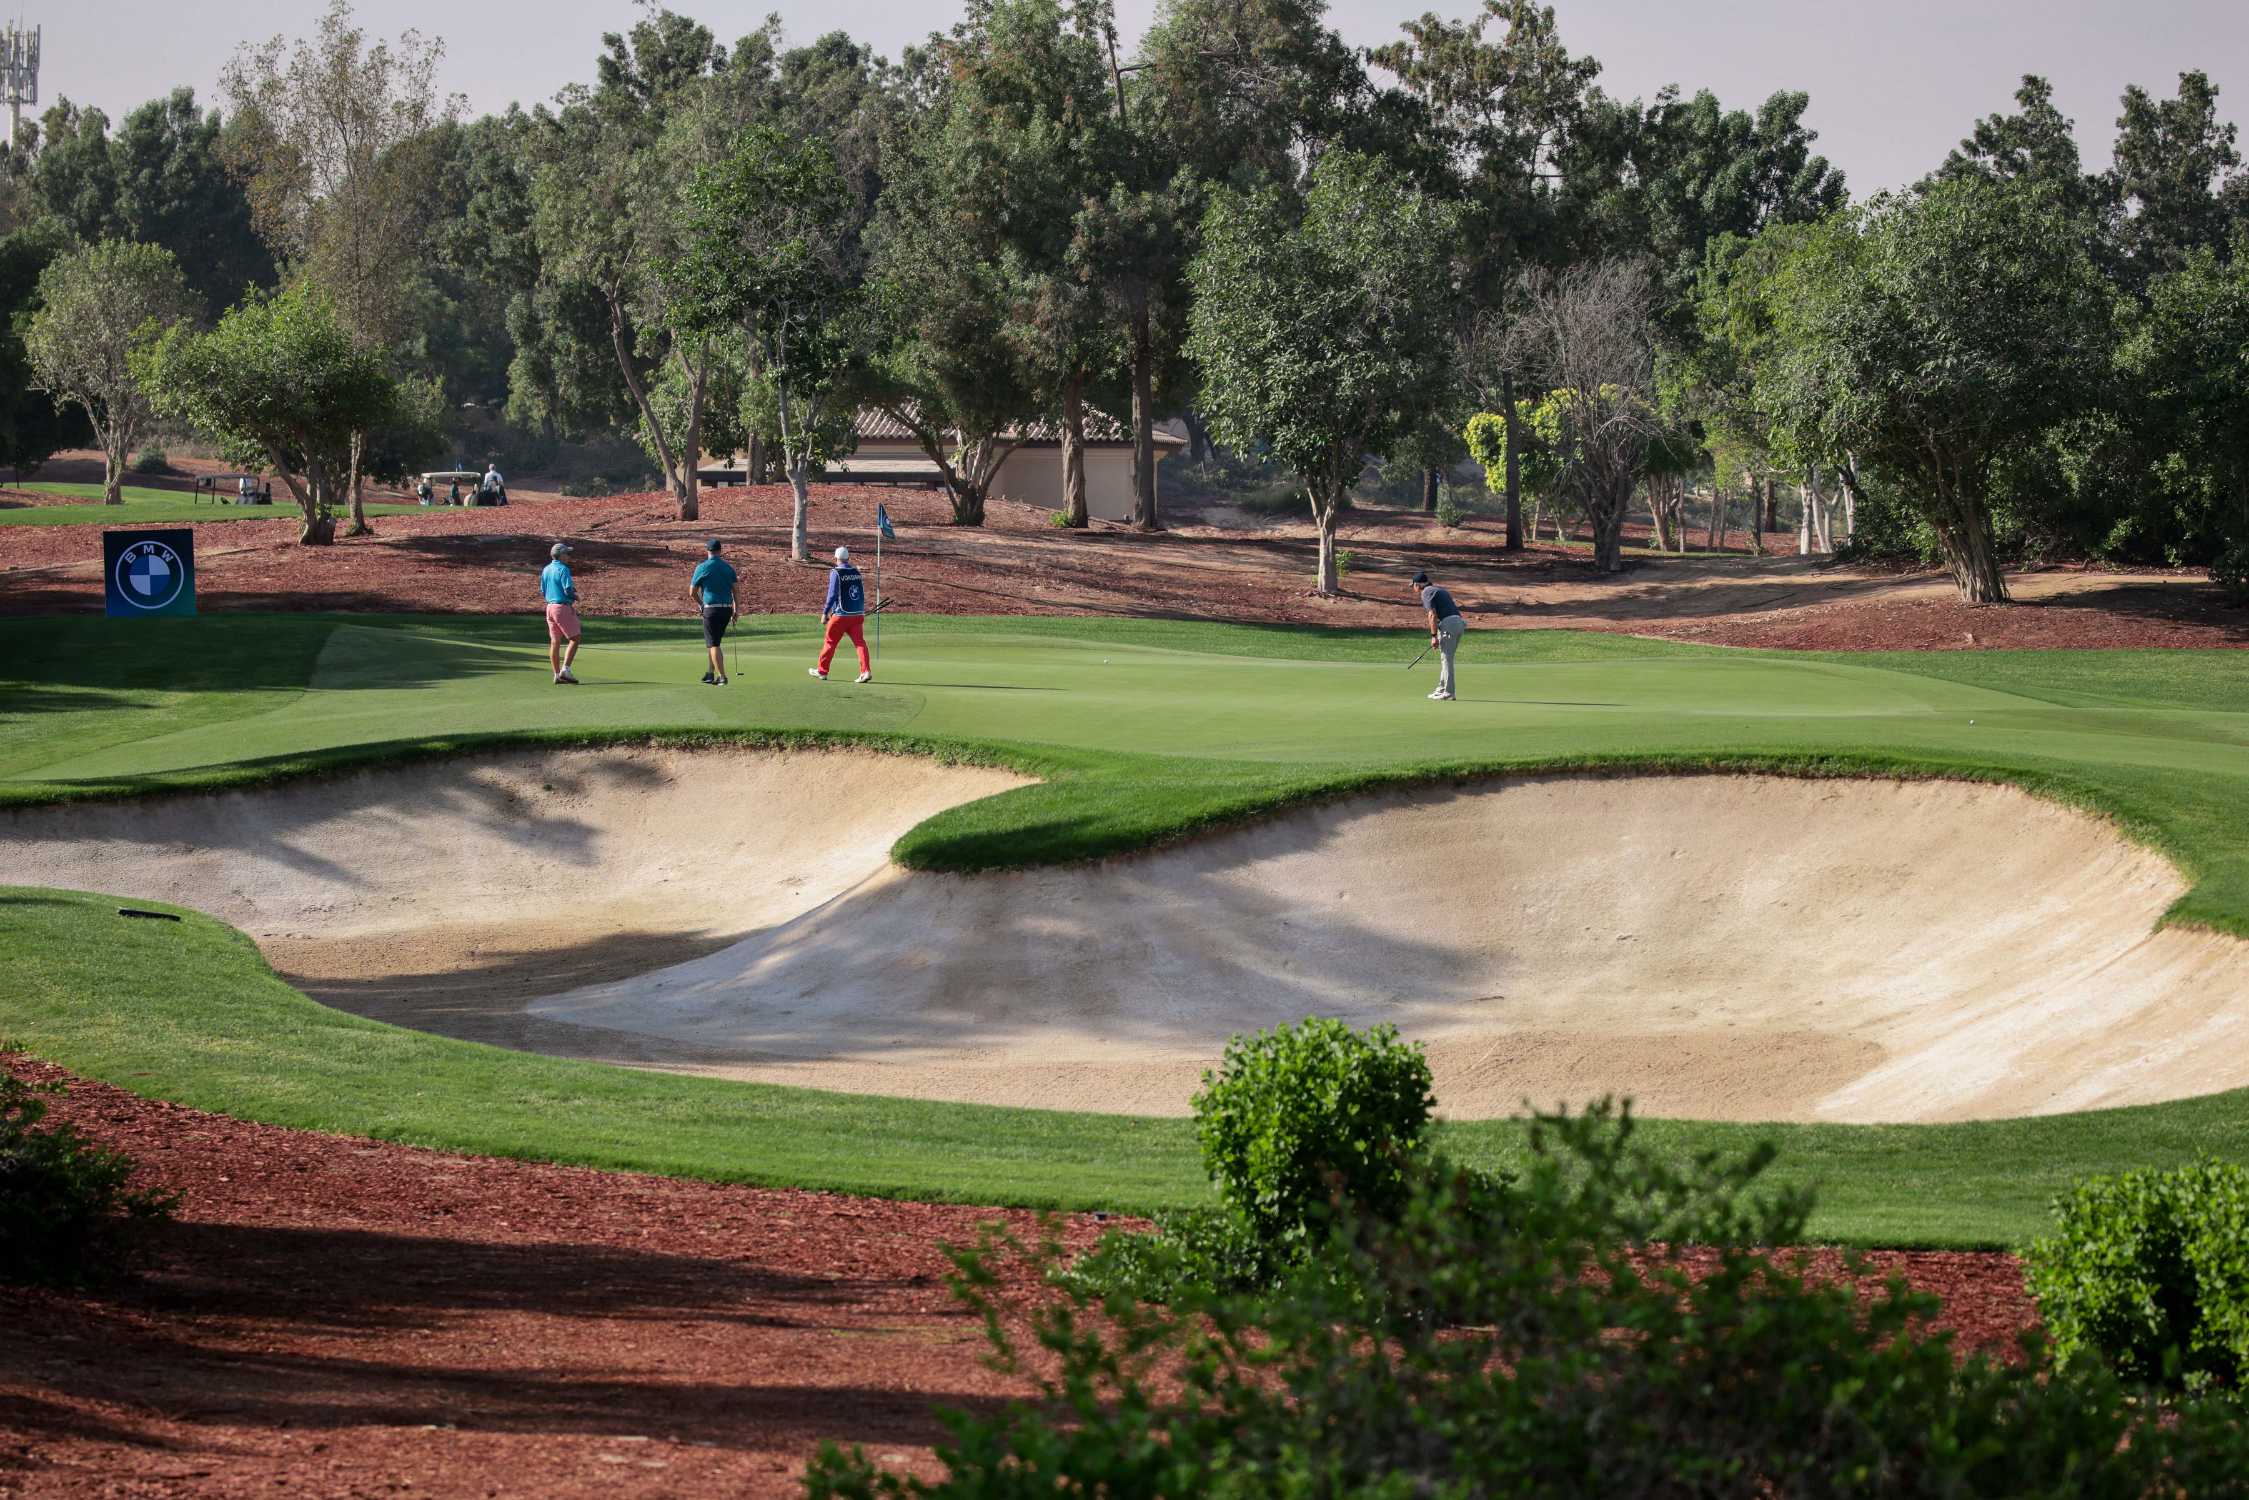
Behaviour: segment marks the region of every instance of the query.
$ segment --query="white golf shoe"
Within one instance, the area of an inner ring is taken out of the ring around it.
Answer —
[[[862,684],[869,682],[872,678],[872,672],[861,672],[856,679],[856,682]]]
[[[827,674],[816,667],[806,669],[809,675],[815,679],[823,681],[827,680]]]

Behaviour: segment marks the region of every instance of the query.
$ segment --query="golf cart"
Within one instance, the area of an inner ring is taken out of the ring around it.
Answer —
[[[192,501],[199,504],[206,498],[217,504],[271,505],[272,501],[271,485],[253,474],[196,475]]]
[[[499,492],[497,499],[487,500],[480,488],[484,471],[475,470],[427,471],[418,477],[417,495],[425,485],[430,492],[430,498],[424,500],[424,504],[455,504],[469,506],[507,503],[504,488]]]

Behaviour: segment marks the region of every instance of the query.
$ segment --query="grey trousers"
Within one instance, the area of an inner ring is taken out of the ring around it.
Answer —
[[[1461,616],[1453,615],[1441,621],[1438,628],[1438,646],[1440,661],[1438,690],[1449,696],[1455,692],[1455,653],[1465,629],[1465,622]]]

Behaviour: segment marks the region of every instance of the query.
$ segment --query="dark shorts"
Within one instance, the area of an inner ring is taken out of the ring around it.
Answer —
[[[721,644],[723,637],[731,622],[734,612],[731,606],[705,607],[702,611],[703,632],[707,647]]]

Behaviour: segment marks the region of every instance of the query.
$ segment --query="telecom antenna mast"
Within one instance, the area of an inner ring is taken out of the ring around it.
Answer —
[[[8,23],[0,33],[0,88],[10,109],[11,129],[8,144],[11,149],[19,138],[23,105],[37,103],[42,30],[17,21]]]

